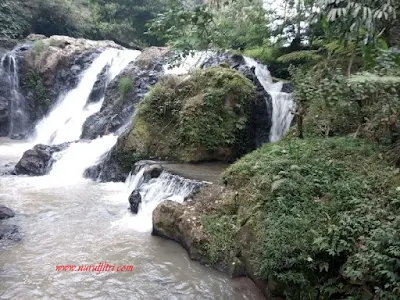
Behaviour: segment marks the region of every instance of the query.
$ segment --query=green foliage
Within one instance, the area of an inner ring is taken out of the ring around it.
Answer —
[[[205,254],[207,259],[207,263],[214,265],[217,263],[228,263],[228,261],[232,252],[235,253],[237,250],[237,245],[235,241],[237,228],[236,225],[236,216],[224,215],[213,215],[209,216],[205,216],[203,219],[203,225],[207,234],[208,234],[209,240],[204,247]]]
[[[261,46],[259,47],[247,49],[243,52],[244,55],[255,59],[258,60],[264,64],[268,64],[275,60],[276,54],[275,55],[275,51],[276,50],[271,47],[265,46]]]
[[[241,159],[226,171],[224,178],[228,185],[238,192],[237,199],[240,199],[240,207],[258,207],[256,214],[250,213],[258,237],[252,243],[251,253],[254,265],[258,270],[258,276],[266,280],[273,280],[283,284],[286,296],[291,299],[343,299],[347,297],[354,299],[376,298],[381,299],[395,298],[400,296],[398,228],[399,224],[398,219],[400,194],[398,188],[400,181],[399,172],[381,158],[379,147],[353,138],[331,138],[329,139],[289,140],[267,145]],[[235,218],[244,218],[239,214]],[[231,240],[240,240],[239,236]],[[227,215],[226,219],[235,217]],[[248,245],[240,245],[248,249]]]
[[[400,109],[400,78],[396,58],[389,54],[394,50],[386,51],[378,59],[379,63],[372,73],[358,73],[348,78],[339,70],[316,70],[312,69],[307,71],[301,70],[292,71],[295,88],[294,99],[298,108],[298,115],[306,116],[305,123],[306,130],[313,135],[323,134],[327,136],[353,133],[360,134],[376,141],[385,142],[390,141],[395,143],[398,133],[397,120]]]
[[[94,18],[98,37],[104,39],[111,39],[125,46],[138,47],[138,45],[155,44],[159,42],[152,37],[145,36],[144,34],[146,30],[145,24],[164,9],[163,2],[160,0],[115,0],[111,1],[107,0],[90,0],[92,11]]]
[[[31,90],[33,93],[36,108],[42,108],[46,112],[49,110],[50,106],[50,100],[48,96],[48,93],[44,85],[43,80],[40,75],[36,72],[34,71],[29,71],[23,78],[22,84],[23,88]]]
[[[0,4],[0,37],[13,38],[20,38],[24,36],[29,29],[29,13],[23,11],[23,5],[20,5],[19,1],[7,0],[2,0]]]
[[[316,62],[314,61],[320,61],[322,58],[320,54],[318,54],[319,50],[303,50],[301,51],[297,51],[293,52],[280,56],[276,61],[286,63],[290,62],[301,61],[305,62],[310,61]]]
[[[35,6],[31,22],[32,30],[33,32],[43,34],[47,36],[56,35],[66,35],[76,37],[88,36],[92,21],[88,4],[88,0],[36,0],[34,2]]]
[[[127,76],[119,79],[119,89],[121,94],[123,98],[126,97],[127,93],[133,88],[133,82],[131,77]]]
[[[179,2],[173,1],[165,12],[157,16],[151,23],[149,29],[150,34],[161,37],[169,42],[174,49],[183,50],[206,50],[218,48],[221,49],[244,49],[250,47],[255,47],[263,44],[269,37],[268,32],[267,21],[260,1],[239,0],[227,5],[222,10],[215,10],[206,5],[191,7],[193,6],[186,6]]]

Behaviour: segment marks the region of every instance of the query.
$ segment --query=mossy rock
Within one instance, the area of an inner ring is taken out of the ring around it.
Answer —
[[[251,82],[242,75],[233,69],[217,67],[213,67],[203,71],[199,70],[188,76],[182,77],[166,76],[155,86],[140,106],[131,130],[127,137],[120,146],[123,151],[130,151],[140,153],[149,158],[167,159],[191,162],[214,160],[231,161],[249,151],[251,146],[249,125],[251,110],[251,101],[254,97],[255,88]]]

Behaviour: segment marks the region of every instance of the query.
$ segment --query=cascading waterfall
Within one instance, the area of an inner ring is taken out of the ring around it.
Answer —
[[[98,56],[91,65],[84,73],[77,87],[69,92],[61,98],[58,105],[51,111],[49,115],[36,126],[36,143],[53,144],[58,144],[71,141],[78,140],[81,134],[83,124],[88,117],[101,109],[102,102],[86,105],[89,96],[97,79],[97,77],[106,66],[110,66],[108,73],[108,83],[112,80],[127,67],[128,64],[136,59],[140,55],[141,51],[130,50],[107,49]]]
[[[63,97],[57,107],[43,120],[36,127],[37,134],[36,143],[59,144],[78,140],[81,134],[83,124],[88,117],[100,110],[104,98],[98,103],[91,104],[87,105],[87,100],[97,79],[97,77],[108,64],[109,66],[107,82],[111,81],[126,68],[128,64],[135,60],[142,52],[134,50],[127,50],[107,49],[96,58],[88,69],[84,73],[81,80],[76,88]],[[74,182],[81,179],[85,169],[97,163],[99,159],[113,147],[117,140],[117,136],[113,134],[109,134],[91,141],[81,141],[72,144],[65,150],[55,155],[56,160],[48,177],[58,179],[62,178],[64,182]]]
[[[277,141],[289,130],[293,117],[292,111],[294,106],[293,101],[291,94],[282,92],[282,86],[283,86],[281,82],[273,83],[271,75],[267,67],[259,63],[253,59],[245,57],[245,61],[248,66],[255,68],[255,73],[258,79],[263,86],[265,90],[269,93],[272,99],[273,110],[272,113],[272,125],[270,133],[270,141],[273,142]]]
[[[142,201],[139,206],[138,214],[133,216],[131,213],[127,213],[126,217],[117,222],[124,222],[124,226],[128,226],[138,231],[145,232],[151,230],[152,226],[152,212],[163,200],[171,200],[179,203],[183,203],[186,197],[192,194],[202,183],[198,181],[188,179],[166,172],[162,172],[160,176],[147,182],[144,179],[145,167],[138,170],[136,175],[132,174],[129,175],[125,183],[126,192],[124,196],[125,201],[134,190],[139,191]]]
[[[10,103],[9,107],[10,113],[10,123],[9,136],[13,137],[14,136],[26,135],[27,127],[29,118],[26,111],[26,105],[23,97],[20,92],[19,85],[19,80],[17,60],[14,52],[10,52],[3,56],[0,62],[0,76],[5,76],[7,79],[10,93],[9,98]]]

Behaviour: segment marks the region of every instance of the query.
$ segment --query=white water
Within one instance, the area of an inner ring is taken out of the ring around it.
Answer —
[[[116,143],[118,136],[114,135],[109,135],[90,141],[84,141],[71,144],[65,151],[55,154],[55,158],[59,157],[59,160],[55,162],[49,175],[53,180],[61,180],[65,183],[66,181],[73,182],[81,180],[83,174],[86,169],[98,163],[100,158],[110,150]]]
[[[291,94],[286,93],[282,92],[282,82],[273,83],[271,75],[267,67],[259,63],[251,58],[245,57],[245,61],[248,66],[255,68],[255,73],[258,79],[266,91],[270,94],[272,101],[273,108],[272,113],[272,125],[270,133],[270,141],[273,142],[277,141],[289,130],[293,117],[292,111],[294,107],[293,100]]]
[[[26,105],[23,97],[20,92],[19,83],[18,67],[16,58],[14,52],[10,52],[4,55],[0,61],[0,76],[6,76],[9,85],[10,95],[10,124],[9,135],[14,135],[25,134],[26,132],[28,121],[28,117],[26,111]]]
[[[88,117],[100,110],[102,102],[93,104],[86,106],[87,100],[97,79],[97,77],[108,64],[110,67],[108,74],[108,83],[112,80],[125,69],[128,64],[136,59],[140,55],[140,51],[132,50],[121,50],[110,48],[101,53],[84,73],[77,87],[70,91],[59,100],[59,104],[51,111],[49,115],[40,122],[36,127],[36,133],[35,144],[41,143],[46,144],[58,144],[70,141],[78,140],[81,134],[83,124]]]
[[[167,172],[163,172],[158,178],[153,179],[146,183],[143,183],[144,179],[143,175],[146,167],[142,167],[136,175],[130,174],[125,183],[126,192],[124,198],[128,199],[131,194],[134,190],[138,190],[142,198],[137,215],[133,215],[129,212],[120,220],[117,221],[112,225],[117,226],[128,227],[140,232],[149,232],[152,228],[152,212],[163,200],[171,200],[180,203],[184,202],[185,197],[189,196],[200,183],[196,181],[173,175]]]

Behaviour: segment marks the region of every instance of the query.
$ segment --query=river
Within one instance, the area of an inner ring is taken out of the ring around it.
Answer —
[[[174,242],[151,236],[150,232],[139,232],[129,224],[134,224],[134,217],[128,210],[128,202],[126,196],[126,183],[99,183],[79,178],[74,181],[68,180],[64,182],[59,176],[51,175],[42,177],[8,176],[0,177],[0,203],[16,211],[16,216],[5,221],[18,226],[21,237],[20,242],[0,241],[0,299],[262,299],[260,293],[249,279],[231,279],[224,274],[190,260],[184,249]],[[56,271],[57,265],[97,265],[100,261],[115,265],[134,265],[133,272],[78,272]],[[0,138],[0,164],[16,163],[28,145]]]

